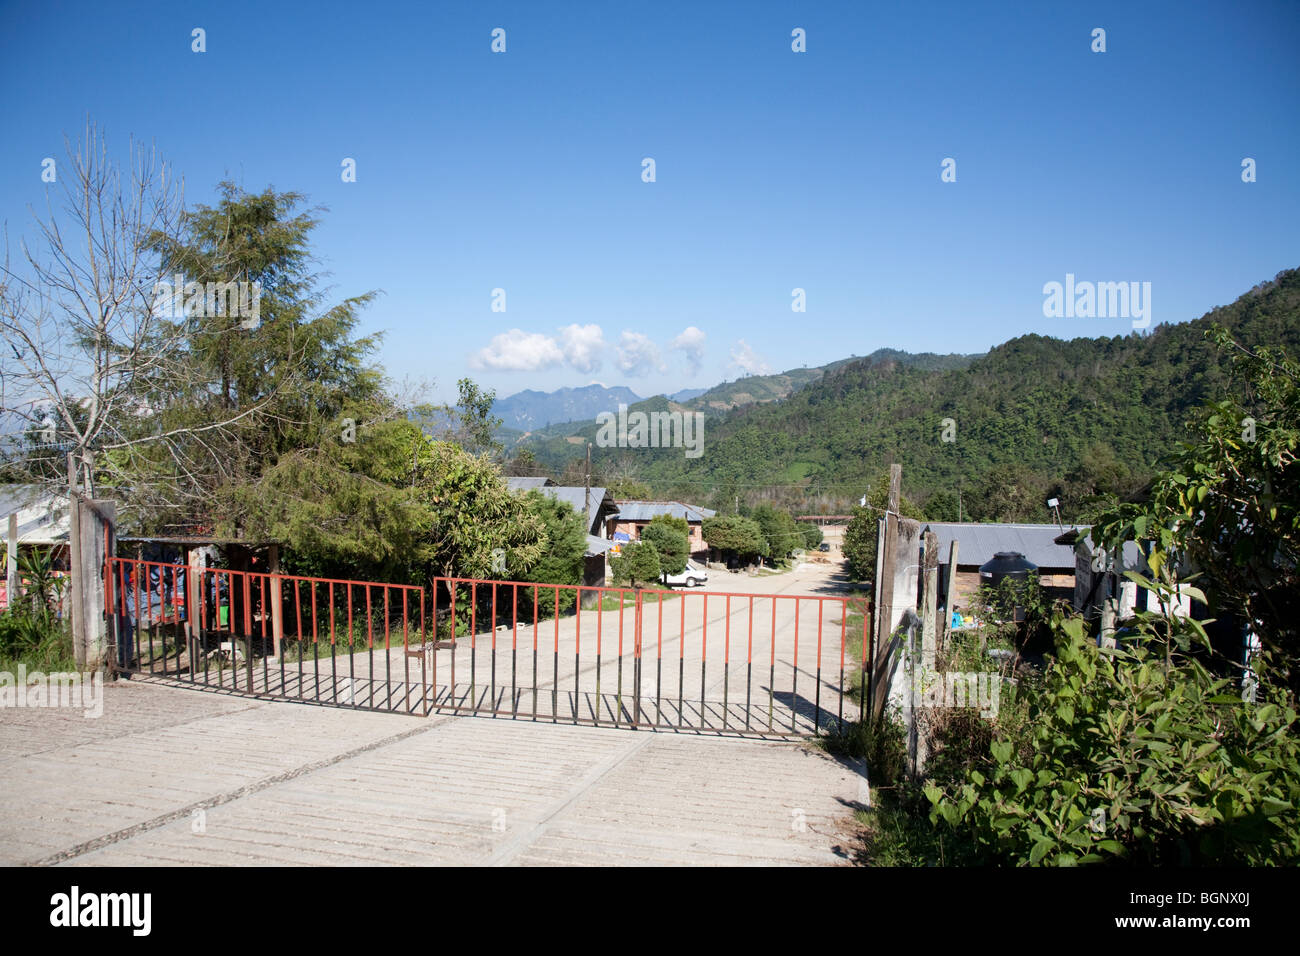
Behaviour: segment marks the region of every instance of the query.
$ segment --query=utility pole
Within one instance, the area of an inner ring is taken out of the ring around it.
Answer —
[[[592,445],[589,441],[586,445],[586,461],[584,483],[584,520],[587,524],[586,529],[587,533],[591,534],[590,519],[590,481],[591,477],[590,472],[591,449]]]
[[[879,520],[876,582],[876,617],[873,629],[872,653],[870,661],[871,713],[873,718],[879,718],[884,709],[889,688],[889,649],[891,645],[895,596],[895,584],[898,544],[898,527],[901,492],[901,464],[891,464],[889,489],[885,514]]]

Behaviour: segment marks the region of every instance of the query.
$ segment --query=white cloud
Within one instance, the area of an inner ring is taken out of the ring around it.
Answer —
[[[560,329],[561,343],[565,361],[577,371],[587,373],[599,370],[602,364],[600,354],[605,346],[602,329],[599,325],[593,324],[582,325],[572,324]]]
[[[682,351],[688,360],[692,374],[698,373],[701,366],[704,348],[705,332],[694,326],[689,326],[674,338],[670,346],[672,350]]]
[[[625,374],[635,377],[653,371],[664,371],[659,349],[648,336],[636,332],[624,331],[621,335],[617,353],[617,365]]]
[[[494,336],[488,346],[471,355],[470,364],[477,369],[489,369],[503,371],[535,371],[556,366],[564,361],[566,355],[552,337],[539,333],[526,333],[517,328]]]
[[[730,366],[745,375],[761,375],[770,373],[771,369],[770,365],[757,354],[744,340],[740,339],[730,351],[731,359]]]

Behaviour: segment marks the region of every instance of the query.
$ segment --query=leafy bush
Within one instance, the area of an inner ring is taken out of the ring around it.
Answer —
[[[963,612],[966,618],[974,617],[977,622],[981,649],[990,646],[1018,650],[1035,648],[1045,650],[1051,648],[1053,639],[1052,621],[1063,602],[1053,602],[1032,573],[1025,582],[1006,577],[996,585],[982,584],[968,600]],[[1021,622],[1015,620],[1018,610],[1024,616]]]
[[[23,584],[23,594],[11,595],[9,607],[0,616],[0,663],[26,663],[30,668],[51,669],[71,669],[75,667],[71,637],[65,622],[59,618],[57,610],[61,603],[66,581],[54,573],[52,549],[34,549],[20,553],[17,569]]]
[[[34,610],[30,606],[19,604],[0,613],[0,668],[8,669],[20,662],[33,669],[54,670],[75,670],[71,636],[65,624],[48,611]]]
[[[1221,399],[1207,404],[1187,425],[1184,436],[1140,502],[1125,504],[1098,518],[1092,537],[1112,552],[1126,541],[1135,541],[1157,561],[1187,562],[1200,570],[1213,587],[1207,587],[1210,609],[1216,618],[1248,622],[1265,647],[1274,651],[1277,669],[1295,694],[1300,694],[1300,500],[1300,363],[1276,348],[1247,350],[1216,325],[1206,333],[1234,357],[1235,388]]]
[[[647,542],[630,542],[622,547],[622,556],[611,558],[610,562],[615,585],[629,583],[633,587],[655,581],[660,577],[661,567],[659,556],[655,546]]]
[[[924,789],[931,806],[930,820],[971,863],[1058,864],[1121,862],[1136,864],[1253,864],[1291,862],[1300,857],[1300,753],[1294,732],[1297,714],[1280,689],[1267,691],[1263,703],[1248,703],[1188,653],[1193,644],[1209,646],[1200,623],[1142,611],[1134,621],[1135,636],[1121,649],[1102,649],[1086,637],[1082,619],[1057,619],[1057,657],[1048,668],[1041,690],[1029,696],[1028,720],[1014,733],[1002,726],[979,767],[967,770],[964,780],[945,787],[940,780]],[[1145,580],[1147,588],[1160,591],[1165,586]]]
[[[661,573],[668,574],[678,574],[685,570],[689,554],[689,540],[686,534],[669,524],[652,521],[641,532],[641,542],[653,546],[658,554]]]

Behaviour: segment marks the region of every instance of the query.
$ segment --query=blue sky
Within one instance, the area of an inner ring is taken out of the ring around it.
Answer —
[[[129,138],[153,142],[185,178],[188,201],[211,202],[219,180],[302,192],[327,209],[313,245],[336,298],[376,288],[385,294],[365,313],[363,331],[385,331],[380,360],[392,376],[432,379],[435,399],[449,398],[464,374],[504,394],[604,381],[645,395],[892,348],[976,352],[1026,332],[1066,337],[1127,334],[1129,318],[1045,318],[1043,284],[1066,279],[1150,282],[1154,323],[1192,319],[1300,261],[1300,3],[1271,3],[683,3],[233,3],[0,3],[0,213],[15,251],[45,193],[40,164],[93,119],[122,156]],[[1242,158],[1257,160],[1257,182],[1241,182]],[[357,160],[357,182],[341,182],[343,158]],[[205,29],[207,52],[191,52],[192,28]],[[957,182],[940,182],[942,160],[955,159]],[[806,313],[791,311],[792,289],[806,290]],[[806,53],[791,51],[793,28],[806,30]],[[495,27],[506,30],[506,53],[490,51]],[[1091,52],[1095,27],[1106,30],[1106,53]],[[656,182],[642,182],[643,158],[655,159]],[[496,288],[505,290],[506,312],[491,311]]]

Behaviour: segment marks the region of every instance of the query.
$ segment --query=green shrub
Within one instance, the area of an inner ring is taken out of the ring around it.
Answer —
[[[659,558],[661,574],[680,574],[685,570],[690,553],[689,535],[666,523],[657,523],[652,521],[642,530],[640,542],[654,546]]]
[[[26,604],[18,604],[0,614],[0,669],[14,670],[20,662],[30,669],[51,670],[76,670],[71,636],[66,625],[46,609],[34,610]]]
[[[661,573],[661,566],[658,552],[654,545],[648,542],[631,542],[622,546],[622,556],[611,558],[610,562],[615,586],[629,584],[633,587],[657,581]]]
[[[1041,688],[1028,695],[1026,721],[1009,727],[1000,725],[985,758],[950,785],[938,779],[924,790],[931,805],[930,819],[965,862],[1064,865],[1104,862],[1140,864],[1277,864],[1300,859],[1300,829],[1295,811],[1300,800],[1300,754],[1295,735],[1297,713],[1281,689],[1264,690],[1260,703],[1245,703],[1227,679],[1216,677],[1188,651],[1209,644],[1200,623],[1143,611],[1134,619],[1134,636],[1120,649],[1103,649],[1087,638],[1081,618],[1056,618],[1057,655],[1048,668]],[[1139,579],[1145,588],[1161,591],[1165,586]]]

